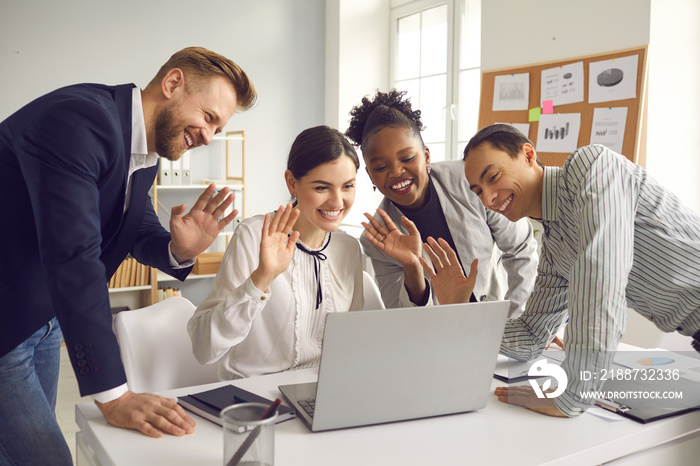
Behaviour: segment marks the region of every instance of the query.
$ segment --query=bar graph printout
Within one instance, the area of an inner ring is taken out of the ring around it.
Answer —
[[[595,108],[594,110],[591,133],[591,144],[601,144],[618,153],[622,153],[623,142],[627,115],[627,107],[622,107],[614,108],[606,107],[604,108]]]
[[[524,73],[520,74],[513,74],[498,76],[495,77],[494,85],[493,108],[494,111],[528,110],[529,98],[529,73]]]
[[[538,127],[536,150],[540,152],[570,153],[577,149],[577,145],[579,136],[581,121],[581,117],[580,113],[570,113],[568,114],[553,114],[541,115]]]

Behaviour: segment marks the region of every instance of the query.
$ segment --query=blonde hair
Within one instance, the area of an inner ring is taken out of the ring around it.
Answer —
[[[195,78],[185,82],[190,84],[189,91],[197,89],[214,77],[221,76],[228,78],[232,84],[236,93],[238,110],[248,110],[254,105],[257,99],[257,94],[251,81],[243,69],[231,60],[221,55],[202,47],[187,47],[173,54],[169,59],[160,69],[148,86],[158,85],[170,70],[177,68],[183,71],[184,75]]]

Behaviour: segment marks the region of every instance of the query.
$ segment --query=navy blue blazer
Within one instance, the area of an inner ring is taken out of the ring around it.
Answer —
[[[192,268],[174,270],[170,267],[168,249],[170,234],[160,225],[148,193],[158,170],[158,166],[140,170],[133,174],[129,209],[123,213],[131,147],[131,112],[133,84],[111,87],[94,84],[81,84],[56,90],[31,102],[0,123],[0,199],[3,203],[3,219],[0,231],[0,356],[6,354],[56,316],[60,323],[82,396],[117,387],[126,381],[112,324],[107,282],[128,253],[143,263],[160,269],[183,281]]]

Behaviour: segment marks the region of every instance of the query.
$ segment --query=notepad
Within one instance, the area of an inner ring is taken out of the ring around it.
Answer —
[[[234,404],[245,402],[255,402],[270,405],[273,401],[242,389],[233,385],[225,385],[215,389],[179,397],[178,402],[182,407],[206,419],[219,425],[222,425],[220,414],[223,409]],[[287,406],[280,405],[276,422],[278,423],[295,417],[295,411]]]
[[[533,378],[539,378],[536,376],[529,376],[528,373],[535,360],[527,361],[519,361],[509,357],[499,354],[494,373],[494,378],[509,384],[525,381]],[[542,353],[537,359],[546,358],[549,364],[553,364],[560,365],[564,359],[565,355],[564,351],[554,350],[550,350]]]

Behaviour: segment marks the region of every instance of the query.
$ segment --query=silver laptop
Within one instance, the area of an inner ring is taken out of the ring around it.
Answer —
[[[313,432],[436,416],[478,410],[486,405],[509,307],[509,301],[490,302],[370,311],[332,313],[327,316],[318,378],[318,383],[283,385],[278,387],[289,403]]]

